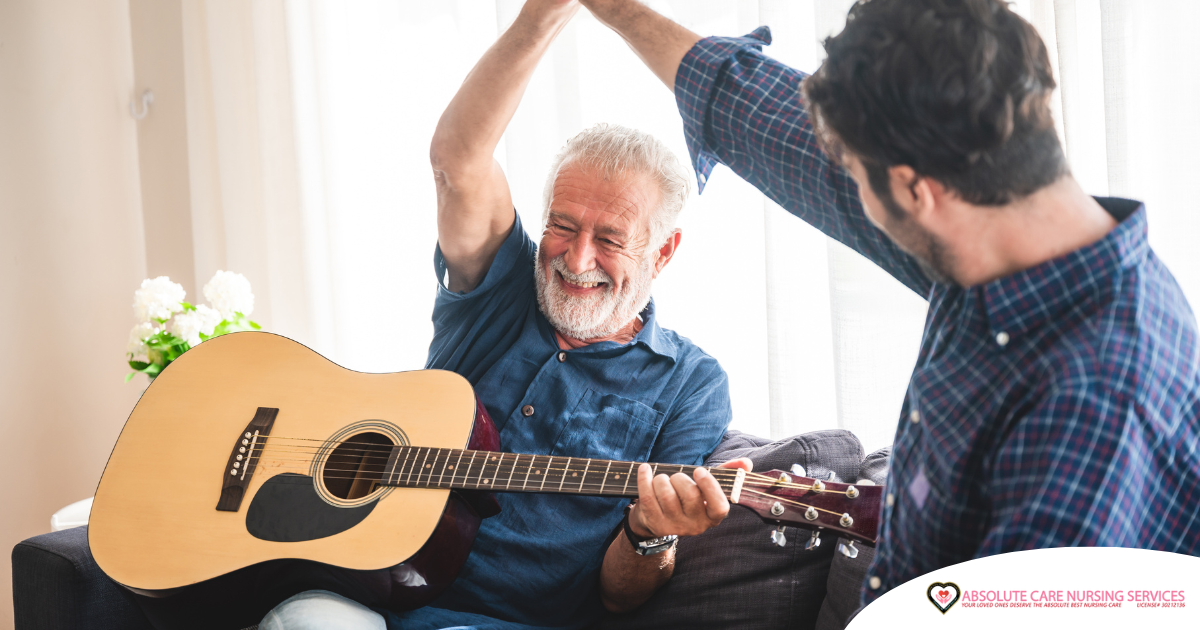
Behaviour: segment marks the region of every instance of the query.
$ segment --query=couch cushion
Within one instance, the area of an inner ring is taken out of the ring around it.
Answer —
[[[859,607],[861,593],[868,568],[874,556],[875,548],[859,545],[859,555],[852,560],[839,553],[834,554],[827,582],[827,594],[817,621],[817,630],[842,630]],[[886,447],[868,455],[864,461],[858,474],[858,479],[869,479],[877,485],[883,485],[886,481],[887,468],[891,447]],[[838,544],[846,544],[846,540],[839,537]]]
[[[92,558],[87,541],[87,527],[78,527],[31,538],[16,545],[12,553],[14,619],[17,630],[73,630],[85,628],[97,630],[151,630],[151,626],[133,601],[131,594],[104,575]]]
[[[803,551],[809,533],[793,527],[786,528],[787,545],[781,549],[770,541],[771,527],[748,509],[733,506],[729,515],[721,525],[701,535],[680,539],[674,576],[656,595],[632,613],[606,616],[598,628],[665,628],[803,629],[814,628],[825,593],[827,576],[834,549],[832,538],[813,551]],[[855,480],[864,455],[860,441],[850,431],[826,430],[772,441],[731,430],[706,463],[713,465],[739,457],[750,457],[756,470],[789,469],[794,462],[803,465],[810,474],[828,479],[831,471],[840,480]]]

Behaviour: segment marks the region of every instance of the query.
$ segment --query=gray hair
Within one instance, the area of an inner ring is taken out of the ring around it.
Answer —
[[[650,249],[657,249],[674,233],[676,221],[690,193],[690,178],[688,172],[673,152],[662,142],[650,134],[623,126],[601,123],[579,133],[567,142],[552,162],[544,191],[542,224],[543,230],[547,222],[554,185],[558,175],[565,166],[576,165],[597,170],[606,178],[627,174],[642,174],[651,176],[658,185],[661,196],[660,206],[650,214]]]

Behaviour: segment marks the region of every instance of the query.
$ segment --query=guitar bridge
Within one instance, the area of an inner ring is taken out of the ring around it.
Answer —
[[[274,408],[259,407],[254,417],[236,440],[227,463],[222,474],[223,480],[221,493],[216,509],[220,511],[237,512],[244,496],[246,487],[252,479],[257,463],[278,413],[280,409]]]

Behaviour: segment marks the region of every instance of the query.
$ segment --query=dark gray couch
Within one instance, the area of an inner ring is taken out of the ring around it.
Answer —
[[[769,540],[771,529],[750,511],[735,507],[722,525],[702,535],[680,540],[675,577],[658,593],[634,613],[606,617],[598,629],[736,628],[740,630],[797,629],[840,630],[857,607],[859,592],[874,550],[865,547],[854,561],[835,553],[836,542],[828,536],[815,551],[803,551],[808,534],[795,528],[786,528],[787,545],[781,548]],[[130,594],[107,578],[94,563],[87,545],[86,526],[30,538],[15,547],[12,554],[15,630],[153,630]],[[848,431],[832,430],[809,433],[774,442],[732,430],[707,462],[714,464],[745,456],[754,461],[756,470],[787,469],[799,462],[811,476],[849,481],[865,478],[881,484],[886,473],[888,448],[865,457],[857,437]]]

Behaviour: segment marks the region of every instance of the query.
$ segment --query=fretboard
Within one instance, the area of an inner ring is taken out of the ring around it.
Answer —
[[[617,497],[638,497],[637,469],[641,462],[616,461],[596,459],[408,446],[393,447],[380,484],[385,486],[486,490],[496,492],[562,493]],[[668,464],[651,464],[655,474],[683,473],[691,477],[696,466]],[[731,476],[716,477],[728,496],[734,482]]]

